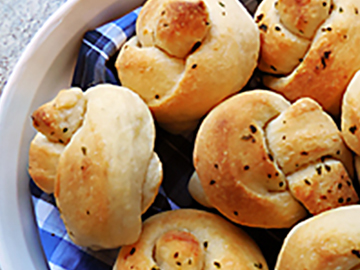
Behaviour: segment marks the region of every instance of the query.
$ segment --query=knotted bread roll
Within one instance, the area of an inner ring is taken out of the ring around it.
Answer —
[[[355,73],[360,67],[360,55],[357,51],[360,40],[360,2],[356,0],[311,0],[307,1],[287,0],[264,0],[257,9],[255,19],[260,30],[261,42],[261,48],[259,68],[263,71],[277,76],[264,76],[264,84],[270,88],[282,94],[290,101],[294,101],[301,97],[308,97],[312,98],[322,105],[325,110],[337,117],[340,111],[342,96],[348,84]]]
[[[161,213],[153,216],[144,222],[142,233],[138,242],[132,245],[122,247],[115,264],[113,270],[132,269],[141,270],[146,269],[153,270],[192,269],[196,270],[207,269],[227,269],[231,270],[246,269],[252,270],[257,269],[268,269],[266,262],[260,250],[253,240],[244,232],[240,228],[236,227],[229,222],[214,214],[208,213],[204,211],[189,209],[180,209]]]
[[[360,218],[360,205],[354,205],[337,208],[323,213],[298,224],[292,229],[285,239],[277,260],[275,270],[301,270],[305,269],[318,270],[331,270],[335,269],[350,270],[355,270],[360,269],[360,230],[359,226]]]
[[[139,15],[136,25],[136,36],[129,40],[122,48],[116,62],[116,66],[121,83],[140,95],[148,105],[161,126],[170,131],[176,133],[195,128],[200,118],[204,115],[214,106],[230,95],[238,91],[246,84],[256,67],[259,51],[259,33],[255,23],[249,14],[238,0],[163,0],[159,1],[149,0],[144,5]]]
[[[225,101],[210,112],[201,125],[195,141],[194,156],[194,164],[198,177],[192,177],[189,187],[192,194],[201,203],[210,204],[232,221],[249,226],[269,228],[283,228],[290,227],[307,215],[305,208],[313,215],[338,206],[357,202],[358,198],[350,178],[353,174],[352,155],[343,142],[339,130],[333,121],[316,102],[308,98],[301,99],[292,105],[281,96],[270,91],[254,90],[239,94]]]
[[[139,96],[126,88],[104,84],[91,88],[84,94],[77,88],[61,91],[55,99],[45,104],[33,113],[33,124],[42,134],[38,133],[32,143],[30,150],[30,174],[41,189],[45,177],[48,184],[56,187],[54,193],[57,205],[70,237],[75,244],[96,249],[103,248],[115,248],[121,245],[134,243],[138,239],[141,229],[141,214],[147,210],[154,200],[162,179],[162,165],[154,151],[155,128],[151,114],[148,108]],[[34,172],[49,172],[39,179]],[[51,192],[53,188],[48,187],[45,191]],[[48,159],[48,163],[40,162]]]

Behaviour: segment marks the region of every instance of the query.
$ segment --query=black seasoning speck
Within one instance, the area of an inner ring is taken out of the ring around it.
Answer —
[[[272,176],[273,175],[269,174],[267,176],[270,180]]]
[[[322,174],[322,168],[323,167],[319,166],[317,167],[316,168],[317,174],[320,175]]]
[[[275,71],[277,71],[276,66],[275,68],[272,64],[270,67],[270,68]]]
[[[327,27],[326,30],[330,32],[332,31],[332,28],[331,27]]]
[[[342,7],[340,7],[339,10],[340,14],[341,13],[344,11]]]
[[[219,262],[215,261],[214,263],[215,267],[219,269],[220,267],[221,269],[221,264]]]
[[[244,170],[249,170],[250,167],[247,165],[245,165],[244,168]]]
[[[281,31],[281,28],[279,26],[275,26],[275,31]]]
[[[357,130],[357,126],[355,125],[351,127],[350,126],[349,130],[352,134],[356,134],[355,133]]]
[[[270,161],[273,162],[274,160],[273,156],[269,153],[268,156]]]
[[[159,99],[161,97],[159,95],[155,95],[155,99]]]
[[[264,24],[261,24],[259,27],[259,29],[265,31],[263,32],[267,32],[268,28],[268,26]]]
[[[173,256],[174,258],[178,258],[179,254],[178,252],[175,252]]]
[[[353,254],[359,258],[360,258],[360,251],[355,249],[354,249],[350,252]]]
[[[359,13],[358,8],[355,7],[354,10],[356,15],[360,14]]]
[[[217,170],[218,168],[218,164],[214,164],[214,166]]]
[[[218,2],[221,7],[225,8],[225,4],[219,1],[220,2]]]
[[[163,23],[163,27],[168,27],[169,25],[165,23],[164,25]]]
[[[298,29],[300,30],[298,31],[302,34],[304,34],[303,30]]]
[[[339,155],[340,155],[340,150],[337,150],[336,154]]]
[[[204,248],[206,249],[208,246],[208,242],[206,240],[203,244]]]
[[[164,9],[161,13],[162,16],[165,15],[165,14],[166,13]]]
[[[276,177],[280,175],[279,174],[277,171],[275,174]]]
[[[259,14],[256,18],[256,23],[258,23],[263,19],[264,15],[265,14]]]
[[[324,57],[325,59],[329,59],[331,52],[332,51],[325,51],[324,53]]]
[[[192,264],[192,260],[190,258],[188,261],[189,266],[190,265]]]
[[[344,200],[341,196],[338,200],[339,203],[343,203],[344,201]]]
[[[303,62],[303,58],[299,58],[299,62]]]
[[[194,53],[202,44],[203,43],[199,41],[195,43],[192,48],[190,52],[190,54]]]
[[[341,189],[342,187],[342,183],[339,183],[338,185],[338,189]]]
[[[233,212],[235,216],[238,216],[238,212],[236,211]]]
[[[325,167],[324,165],[326,171],[329,172],[331,171],[331,166],[330,166],[326,164],[325,163]]]
[[[254,263],[254,266],[259,269],[262,269],[263,267],[262,263]]]
[[[250,125],[250,127],[249,127],[251,132],[254,133],[256,133],[257,129],[254,125]]]
[[[284,182],[279,182],[279,187],[282,187],[284,184]]]
[[[321,198],[319,199],[326,200],[327,198],[327,196],[323,195],[319,197]]]
[[[84,156],[86,155],[87,151],[86,147],[82,146],[84,147],[81,147],[81,150]]]
[[[59,139],[59,143],[65,143],[60,139]]]
[[[307,156],[308,154],[308,152],[304,151],[303,150],[300,154],[300,155]]]
[[[195,69],[197,66],[197,64],[193,64],[192,67],[192,69]]]
[[[284,135],[282,138],[282,140],[286,140],[286,136]]]
[[[350,186],[352,185],[350,181],[346,181],[347,185]]]
[[[66,133],[68,130],[69,129],[65,127],[63,130],[63,133]]]
[[[90,215],[90,211],[88,209],[86,212],[87,215]]]
[[[323,7],[326,7],[328,5],[326,4],[328,3],[324,2],[322,3]]]
[[[311,185],[311,183],[308,179],[304,179],[305,184],[307,185]]]
[[[210,185],[213,185],[217,182],[215,180],[211,180],[210,183]]]
[[[131,249],[129,254],[132,255],[135,253],[136,249],[134,246],[132,249]]]
[[[181,262],[177,262],[175,263],[179,266],[181,266]]]
[[[347,203],[351,202],[351,198],[349,196],[346,200]]]

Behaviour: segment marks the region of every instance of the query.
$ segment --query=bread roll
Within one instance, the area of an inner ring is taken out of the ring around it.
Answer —
[[[277,260],[275,270],[301,270],[305,269],[318,270],[331,270],[335,269],[350,270],[360,269],[360,231],[359,227],[360,217],[360,205],[354,205],[337,208],[323,213],[298,224],[293,228],[287,236],[284,242]]]
[[[33,115],[45,115],[45,119],[56,119],[48,125],[39,124],[40,130],[47,134],[51,130],[61,130],[60,126],[64,123],[81,123],[75,132],[71,125],[67,125],[69,133],[73,133],[67,143],[49,142],[44,135],[37,134],[30,149],[30,175],[40,175],[39,171],[47,176],[47,185],[42,185],[42,181],[34,181],[46,191],[51,192],[53,188],[50,182],[55,177],[55,189],[54,194],[56,202],[69,235],[75,244],[95,249],[106,248],[115,248],[125,244],[132,244],[138,239],[141,229],[141,214],[147,210],[154,200],[162,180],[162,165],[154,150],[155,128],[151,114],[148,108],[139,96],[126,88],[105,84],[92,87],[84,94],[76,89],[72,89],[60,92],[54,100],[73,100],[72,108],[80,107],[79,103],[84,104],[83,114],[78,114],[66,115],[61,106],[44,105]],[[51,138],[62,135],[55,132],[56,136],[50,134]],[[67,99],[76,95],[77,99]]]
[[[226,221],[217,215],[198,210],[188,209],[180,209],[161,213],[153,216],[144,222],[142,233],[140,239],[135,244],[122,247],[115,264],[113,270],[132,269],[164,269],[168,270],[177,269],[232,269],[236,270],[241,269],[268,269],[266,262],[261,252],[253,240],[239,228]]]
[[[309,97],[317,101],[327,111],[336,117],[340,111],[342,95],[355,72],[360,68],[360,56],[357,51],[360,40],[360,23],[359,16],[360,4],[358,0],[314,0],[308,1],[286,0],[264,0],[258,8],[255,14],[255,19],[260,30],[261,44],[259,67],[262,71],[282,76],[264,76],[264,84],[277,92],[282,94],[292,102],[302,97]]]
[[[195,128],[200,118],[204,115],[213,107],[227,97],[238,91],[247,83],[257,64],[259,49],[259,32],[249,13],[237,0],[163,0],[159,1],[151,0],[146,2],[139,15],[136,25],[136,36],[129,40],[121,49],[116,63],[119,77],[122,84],[139,94],[149,106],[159,124],[170,132],[177,133]]]
[[[350,83],[344,95],[342,104],[341,127],[343,137],[348,147],[358,155],[360,155],[360,131],[359,133],[360,125],[360,71],[358,71],[353,78]]]
[[[48,140],[46,136],[39,132],[38,132],[34,138],[31,142],[29,152],[29,173],[34,182],[39,188],[45,192],[50,194],[54,192],[55,181],[57,170],[57,168],[60,156],[64,149],[66,145],[59,143],[55,143]]]
[[[307,215],[302,203],[310,212],[315,214],[330,208],[357,202],[358,198],[353,186],[347,184],[353,174],[352,155],[343,143],[340,133],[332,119],[327,115],[315,101],[307,98],[301,99],[292,105],[281,96],[270,91],[255,90],[239,94],[227,100],[210,112],[201,125],[195,141],[194,156],[194,163],[203,191],[190,190],[191,194],[195,194],[195,199],[205,197],[209,203],[232,221],[248,226],[271,228],[289,228]],[[340,195],[332,200],[321,200],[324,190],[334,189],[333,196]],[[305,178],[314,182],[310,193],[307,186],[302,187]],[[315,175],[318,166],[325,166],[324,170],[331,169],[320,176]],[[341,193],[333,188],[341,183]],[[197,186],[195,182],[188,187]],[[203,196],[196,196],[204,192]]]

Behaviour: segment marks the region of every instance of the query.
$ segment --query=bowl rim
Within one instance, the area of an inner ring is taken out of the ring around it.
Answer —
[[[79,23],[78,29],[87,30],[89,25],[84,21],[91,19],[98,22],[94,25],[98,25],[99,17],[103,24],[114,17],[107,17],[108,13],[118,17],[143,3],[143,0],[105,0],[101,1],[93,0],[67,0],[47,19],[28,44],[15,66],[4,89],[0,99],[0,219],[0,269],[5,270],[25,269],[30,270],[40,270],[49,268],[41,243],[35,217],[28,181],[23,181],[24,177],[28,180],[26,164],[19,162],[19,158],[24,149],[20,149],[24,143],[24,134],[29,130],[26,125],[30,124],[23,118],[37,91],[37,87],[26,89],[26,80],[32,78],[24,75],[30,74],[29,64],[34,60],[36,52],[45,46],[51,45],[51,40],[47,39],[51,33],[60,33],[66,29],[64,19],[72,19]],[[110,9],[115,5],[121,9],[115,11]],[[75,12],[82,5],[81,15]],[[61,51],[65,45],[65,41],[57,50]],[[37,71],[44,76],[47,70]],[[92,14],[94,17],[85,17]]]

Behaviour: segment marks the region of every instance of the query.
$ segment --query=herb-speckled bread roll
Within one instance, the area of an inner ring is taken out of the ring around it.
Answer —
[[[142,233],[138,242],[132,245],[122,247],[113,270],[131,269],[138,270],[148,269],[153,270],[192,269],[196,270],[205,269],[227,269],[232,270],[244,269],[253,270],[260,269],[267,270],[268,268],[265,260],[260,250],[252,239],[243,231],[217,215],[198,210],[188,209],[180,209],[161,213],[153,216],[144,222]]]
[[[200,118],[225,98],[238,91],[247,83],[257,64],[260,43],[258,30],[251,16],[238,0],[163,0],[159,1],[151,0],[146,2],[139,15],[136,25],[136,36],[129,40],[121,49],[116,64],[120,80],[122,84],[140,95],[148,105],[161,126],[170,131],[176,133],[195,128]]]
[[[343,142],[340,133],[332,119],[326,114],[316,102],[308,98],[304,98],[291,105],[281,95],[262,90],[255,90],[239,94],[227,100],[210,112],[201,125],[195,141],[194,163],[198,178],[192,177],[189,186],[191,194],[201,203],[205,201],[234,222],[249,226],[272,228],[283,228],[290,227],[307,215],[305,208],[314,214],[342,205],[357,203],[358,199],[349,176],[353,176],[352,155]],[[333,196],[328,195],[329,189]],[[324,166],[324,173],[320,173]]]
[[[330,210],[320,214],[296,225],[286,237],[277,260],[275,270],[302,270],[306,269],[317,270],[331,270],[335,269],[350,270],[355,270],[360,268],[360,231],[359,227],[360,217],[360,205],[353,205]]]
[[[71,88],[71,90],[61,90],[53,100],[44,104],[34,111],[31,117],[33,126],[37,129],[38,133],[32,141],[30,145],[29,154],[29,173],[35,183],[46,193],[54,193],[54,188],[58,162],[62,152],[72,136],[82,124],[86,108],[86,100],[80,88]]]
[[[261,42],[261,54],[259,69],[278,76],[264,76],[264,84],[270,88],[282,94],[290,101],[294,101],[301,97],[308,97],[312,98],[322,105],[325,110],[337,117],[340,111],[342,95],[355,72],[360,68],[360,56],[357,52],[360,41],[360,2],[356,0],[311,0],[307,1],[287,0],[264,0],[257,9],[255,19],[260,30]]]
[[[34,115],[45,115],[47,119],[61,119],[48,125],[41,124],[46,122],[34,117],[34,127],[46,127],[41,130],[64,130],[63,123],[70,123],[67,119],[77,114],[69,115],[63,113],[62,109],[67,106],[75,109],[80,101],[83,107],[83,112],[75,122],[80,124],[76,129],[72,129],[70,124],[66,126],[72,135],[60,144],[59,140],[51,141],[39,133],[32,142],[38,148],[30,152],[30,172],[44,169],[47,163],[41,164],[37,160],[54,160],[46,169],[51,168],[51,176],[55,175],[54,194],[56,202],[69,235],[75,244],[95,249],[108,248],[114,248],[137,241],[141,231],[141,215],[147,210],[154,200],[162,179],[162,165],[154,150],[155,129],[152,116],[147,106],[138,95],[126,88],[105,84],[88,89],[86,93],[73,89],[63,91],[52,101],[39,108]],[[64,101],[62,108],[53,106],[59,98]],[[74,95],[79,97],[75,100],[71,99]],[[56,160],[52,156],[54,151],[56,155]],[[50,132],[51,138],[56,137]],[[40,168],[35,168],[39,163]]]

